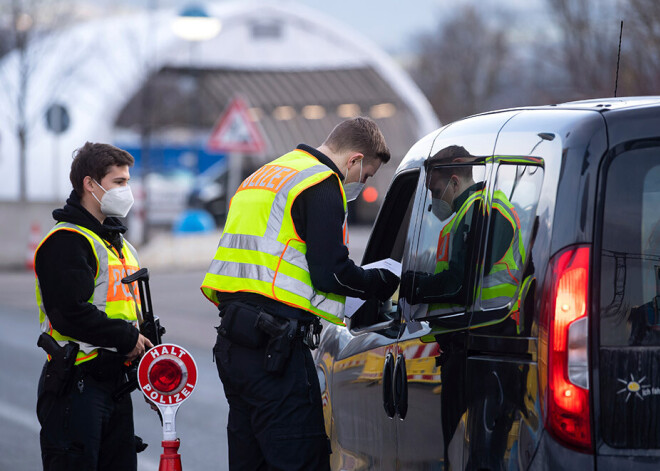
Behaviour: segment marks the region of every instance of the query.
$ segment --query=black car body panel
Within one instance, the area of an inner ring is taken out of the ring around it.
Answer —
[[[660,466],[660,339],[660,236],[660,222],[656,241],[655,222],[660,220],[660,98],[646,97],[568,103],[556,106],[512,109],[478,115],[442,127],[414,145],[399,166],[373,228],[362,264],[389,258],[401,261],[403,273],[411,273],[413,286],[423,286],[423,274],[437,275],[441,262],[442,225],[432,218],[431,172],[468,172],[484,194],[464,216],[471,223],[463,238],[466,245],[460,297],[451,302],[410,302],[396,293],[391,303],[366,302],[342,326],[326,325],[315,357],[322,382],[326,426],[333,445],[332,469],[432,470],[441,469],[498,470],[502,469],[575,470],[656,469]],[[548,360],[558,334],[548,324],[549,300],[564,310],[562,273],[581,274],[585,314],[566,326],[567,341],[568,377],[587,398],[584,429],[557,431],[563,416],[551,425],[549,408],[573,399],[552,396],[556,360]],[[501,228],[495,221],[496,201],[503,193],[517,223],[522,268],[510,276],[518,283],[513,296],[492,299],[486,280],[493,272]],[[453,164],[435,164],[433,159],[450,147],[470,156]],[[580,253],[588,255],[585,266],[570,272]],[[561,260],[569,260],[568,271],[561,272]],[[628,177],[633,189],[625,191]]]

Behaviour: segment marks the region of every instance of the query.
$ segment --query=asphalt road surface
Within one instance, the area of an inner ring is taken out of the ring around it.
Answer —
[[[181,441],[180,450],[184,470],[227,470],[226,424],[228,408],[211,354],[218,319],[215,307],[203,297],[199,289],[203,276],[203,270],[180,273],[151,272],[151,286],[153,309],[168,331],[162,341],[181,345],[194,357],[199,373],[198,382],[194,392],[180,407],[176,419],[176,432]],[[0,355],[2,367],[0,371],[0,430],[0,470],[24,471],[41,469],[39,441],[39,425],[35,414],[37,382],[46,356],[36,344],[39,331],[34,289],[34,276],[27,271],[0,273]],[[135,413],[135,432],[150,445],[139,456],[139,469],[145,471],[157,471],[161,452],[162,429],[156,413],[146,404],[140,391],[134,391],[132,395]]]

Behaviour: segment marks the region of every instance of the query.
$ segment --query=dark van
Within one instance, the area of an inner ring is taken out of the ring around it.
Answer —
[[[315,356],[322,389],[327,432],[333,444],[332,465],[334,470],[623,470],[658,470],[660,463],[660,96],[583,101],[551,106],[512,109],[483,114],[448,124],[417,142],[401,162],[378,215],[363,258],[363,265],[390,258],[402,263],[401,285],[390,302],[382,304],[367,302],[348,314],[345,327],[326,325]]]

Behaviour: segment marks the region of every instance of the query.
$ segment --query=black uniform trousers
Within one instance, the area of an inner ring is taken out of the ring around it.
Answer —
[[[96,379],[77,365],[75,375],[68,391],[60,396],[44,391],[44,379],[48,361],[42,371],[38,391],[37,414],[41,426],[40,439],[43,467],[44,471],[137,471],[137,459],[133,420],[133,409],[130,395],[126,394],[118,401],[112,400],[112,394],[124,381],[124,375],[114,375],[110,378]]]
[[[264,367],[265,346],[253,350],[234,343],[219,334],[214,350],[217,367],[230,408],[228,423],[229,467],[231,471],[279,470],[288,471],[304,470],[317,471],[329,470],[330,445],[325,431],[319,381],[310,350],[300,339],[296,339],[284,370],[280,375],[265,372]]]

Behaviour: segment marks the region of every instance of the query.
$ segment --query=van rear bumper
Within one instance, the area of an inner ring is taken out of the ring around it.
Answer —
[[[600,456],[597,458],[598,470],[601,471],[648,471],[660,469],[660,450],[649,450],[649,455],[643,456],[632,456],[628,455],[622,456],[616,456],[612,455],[606,456]]]
[[[597,465],[598,471],[657,471],[660,467],[660,450],[649,450],[645,452],[641,450],[634,450],[635,456],[631,454],[611,455],[600,455],[596,457],[592,454],[581,453],[568,448],[555,440],[549,433],[544,432],[536,453],[527,467],[523,466],[523,469],[538,471],[550,471],[559,469],[569,471],[594,471]]]
[[[548,433],[544,432],[541,438],[538,448],[527,469],[535,471],[553,471],[557,470],[574,471],[591,471],[595,470],[595,459],[594,455],[590,454],[581,453],[566,447],[558,442]]]

